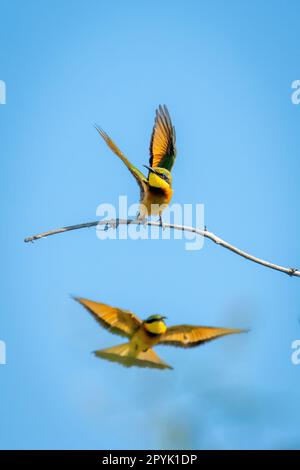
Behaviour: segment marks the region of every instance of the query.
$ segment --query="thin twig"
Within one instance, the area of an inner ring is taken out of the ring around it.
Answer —
[[[256,257],[230,244],[206,229],[202,230],[194,227],[164,223],[164,227],[176,230],[191,232],[207,238],[219,245],[249,260],[272,269],[288,274],[290,276],[300,277],[300,270],[293,268],[287,268],[264,260]],[[24,242],[32,242],[41,238],[45,238],[49,236],[69,231],[97,226],[104,226],[107,228],[116,228],[120,225],[127,225],[132,224],[139,225],[141,222],[137,220],[125,219],[114,219],[110,220],[105,220],[89,222],[65,227],[48,231],[40,234],[25,238]],[[144,225],[161,227],[160,222],[148,221]]]

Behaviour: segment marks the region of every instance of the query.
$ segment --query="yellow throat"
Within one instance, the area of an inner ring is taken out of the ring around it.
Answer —
[[[163,334],[165,333],[167,328],[164,322],[160,320],[149,323],[145,323],[144,325],[146,330],[154,334]]]
[[[170,188],[170,187],[169,183],[154,173],[151,173],[150,172],[148,182],[149,180],[149,185],[153,187],[165,189]]]

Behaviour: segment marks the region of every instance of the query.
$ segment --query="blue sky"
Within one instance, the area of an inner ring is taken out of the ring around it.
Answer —
[[[0,448],[56,448],[196,448],[200,449],[261,448],[300,448],[299,411],[300,366],[291,365],[291,342],[300,338],[299,311],[299,279],[257,266],[207,241],[197,253],[184,250],[183,240],[98,240],[93,229],[64,234],[28,245],[23,243],[24,237],[47,229],[95,219],[96,208],[100,202],[117,203],[119,194],[127,194],[130,202],[137,202],[138,188],[117,157],[111,154],[93,128],[94,121],[100,124],[138,167],[148,162],[148,146],[156,105],[166,102],[177,130],[178,157],[174,169],[174,203],[205,203],[205,223],[211,231],[249,252],[287,266],[300,267],[298,200],[299,196],[299,137],[300,107],[291,103],[291,83],[299,78],[299,3],[274,1],[192,1],[138,2],[68,1],[28,2],[1,0],[0,53],[0,77],[7,85],[7,105],[0,105],[1,205],[1,245],[2,255],[0,339],[7,343],[7,366],[0,365]],[[91,351],[119,343],[121,339],[104,332],[69,295],[75,294],[127,308],[142,316],[158,312],[166,314],[170,324],[185,323],[252,328],[248,335],[226,338],[188,351],[161,347],[157,352],[176,368],[170,372],[126,368],[93,358]]]

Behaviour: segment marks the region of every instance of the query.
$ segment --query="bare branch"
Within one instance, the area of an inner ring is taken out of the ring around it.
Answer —
[[[287,274],[291,276],[300,277],[300,270],[293,268],[287,268],[264,260],[256,257],[230,244],[211,232],[193,227],[164,223],[164,227],[176,230],[191,232],[207,238],[219,245],[251,261],[264,266]],[[49,236],[69,231],[97,226],[104,226],[107,228],[116,228],[120,225],[126,225],[133,224],[138,225],[142,223],[138,220],[124,219],[114,219],[105,221],[105,220],[89,222],[65,227],[49,231],[29,237],[25,238],[24,242],[32,242],[41,238],[45,238]],[[160,222],[148,221],[144,225],[161,227]]]

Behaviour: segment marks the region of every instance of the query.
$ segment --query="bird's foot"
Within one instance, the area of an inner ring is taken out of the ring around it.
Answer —
[[[159,216],[159,219],[160,225],[162,228],[162,230],[165,230],[166,228],[165,224],[164,224],[161,216]]]
[[[139,210],[136,215],[136,219],[135,217],[134,222],[138,222],[138,224],[145,226],[148,224],[148,220],[146,216],[141,214],[141,213]]]

